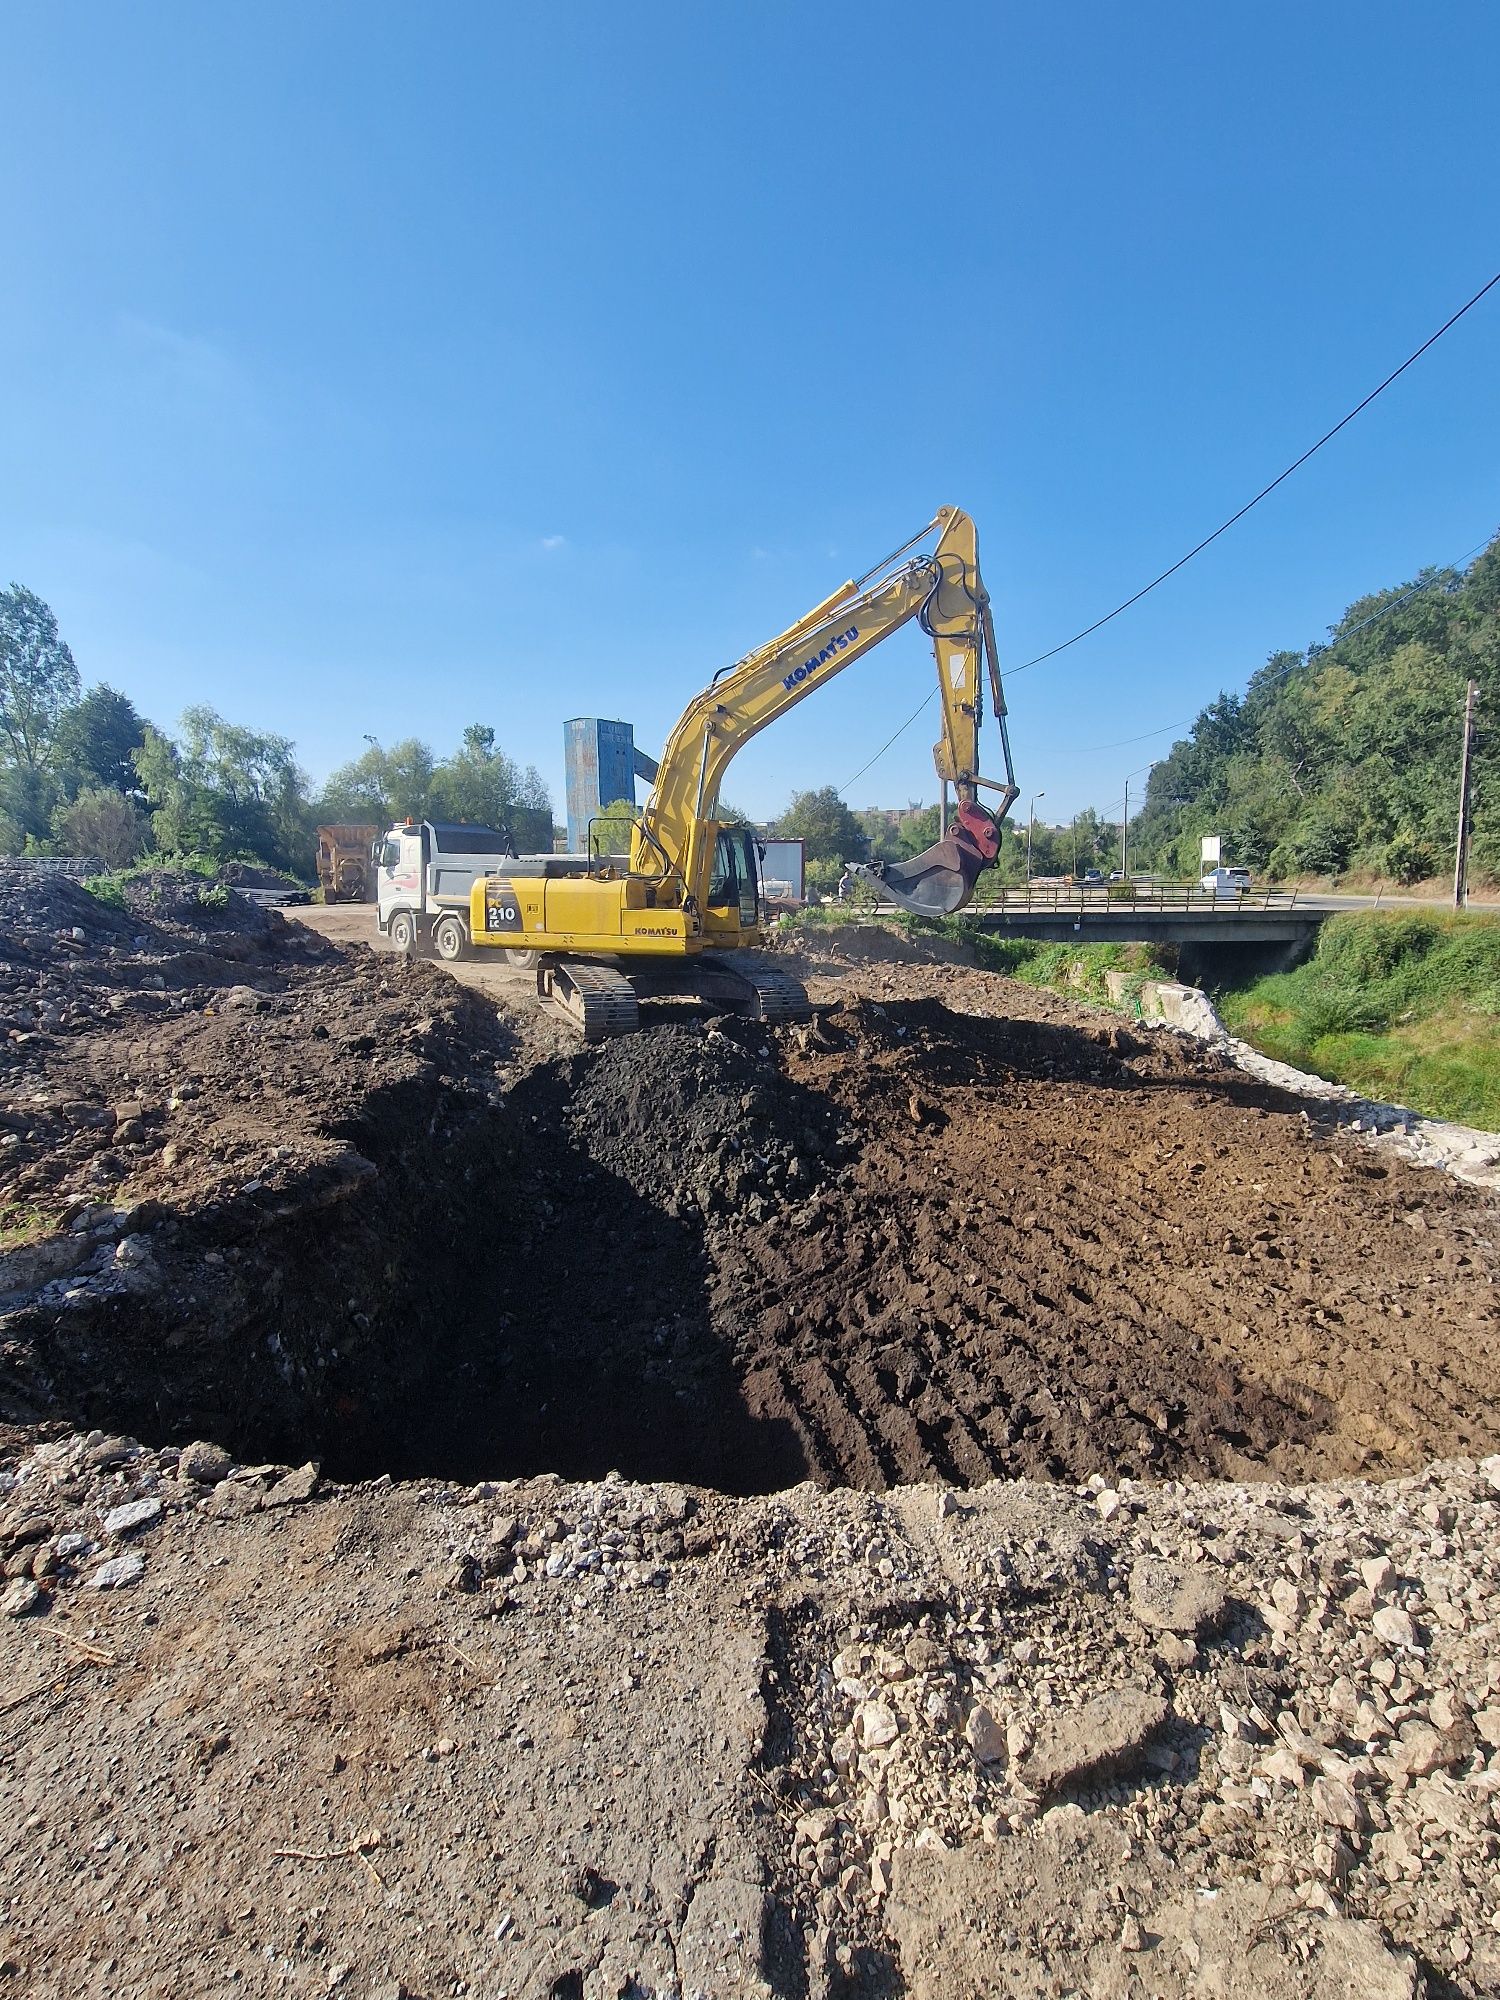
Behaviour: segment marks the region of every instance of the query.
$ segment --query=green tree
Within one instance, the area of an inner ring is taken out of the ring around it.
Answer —
[[[89,789],[106,787],[125,794],[135,791],[139,783],[133,755],[144,744],[146,724],[128,697],[106,684],[98,683],[60,714],[53,743],[53,761],[63,789],[69,798]]]
[[[855,818],[864,836],[868,853],[871,859],[894,860],[901,858],[903,853],[898,822],[893,824],[891,814],[883,810],[872,808],[856,812]]]
[[[630,800],[618,799],[601,808],[599,816],[593,821],[588,833],[591,850],[600,854],[630,854],[638,810]]]
[[[1461,714],[1466,680],[1479,682],[1481,725],[1500,708],[1500,540],[1498,536],[1465,572],[1433,571],[1352,604],[1325,641],[1300,652],[1278,651],[1251,677],[1243,699],[1221,696],[1151,770],[1143,810],[1131,825],[1132,856],[1155,865],[1196,872],[1199,835],[1221,833],[1227,858],[1280,876],[1360,869],[1411,881],[1447,863],[1456,813]],[[1475,757],[1475,880],[1493,881],[1500,831],[1500,731],[1481,726]]]
[[[903,858],[914,856],[923,852],[937,842],[940,837],[940,808],[936,803],[929,807],[904,815],[899,827],[897,837],[899,855]]]
[[[819,789],[795,793],[773,829],[777,837],[803,839],[808,862],[863,860],[868,852],[864,829],[833,786],[826,786]]]
[[[416,738],[407,738],[386,749],[375,743],[357,759],[334,770],[316,801],[317,819],[322,823],[365,823],[383,826],[409,817],[418,820],[429,816],[429,798],[436,761],[430,748]]]
[[[515,807],[531,811],[550,810],[550,798],[545,785],[533,766],[522,771],[495,743],[495,731],[487,725],[474,724],[465,729],[460,750],[433,771],[427,802],[432,817],[473,824],[504,826]]]
[[[71,803],[59,809],[54,821],[55,842],[62,853],[79,856],[97,856],[113,869],[125,868],[140,858],[150,838],[150,824],[144,811],[121,791],[107,786],[100,786],[81,792]]]
[[[79,696],[81,681],[70,648],[61,640],[56,616],[36,594],[16,583],[0,594],[0,732],[16,765],[39,771],[47,764],[60,717]]]
[[[310,868],[313,820],[306,796],[306,782],[288,738],[230,724],[207,706],[191,706],[181,717],[182,740],[176,743],[148,725],[144,743],[133,759],[152,814],[154,843],[160,852],[197,852],[219,861],[234,857],[251,859],[305,875]]]

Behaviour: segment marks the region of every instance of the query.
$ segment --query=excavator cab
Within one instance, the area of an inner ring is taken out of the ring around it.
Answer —
[[[716,836],[713,865],[707,899],[710,926],[715,918],[731,920],[729,926],[743,932],[756,929],[761,919],[760,881],[757,842],[754,830],[746,826],[719,826]]]

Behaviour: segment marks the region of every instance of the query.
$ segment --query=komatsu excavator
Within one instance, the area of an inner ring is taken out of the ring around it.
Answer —
[[[536,966],[539,994],[594,1042],[636,1026],[638,997],[686,994],[765,1021],[806,1018],[810,1006],[802,986],[756,952],[762,917],[755,832],[718,818],[720,789],[730,762],[744,744],[915,618],[932,641],[943,721],[933,756],[938,777],[953,788],[957,804],[945,838],[910,861],[860,867],[885,896],[918,915],[949,915],[970,901],[979,875],[998,855],[1001,823],[1016,797],[989,600],[979,572],[975,524],[958,508],[942,508],[929,525],[863,578],[848,581],[776,638],[718,674],[674,725],[627,856],[536,856],[501,862],[471,888],[469,936],[476,947],[502,947],[518,963]],[[978,750],[986,667],[1005,771],[1003,782],[980,778]],[[997,795],[990,811],[977,798],[981,786]]]

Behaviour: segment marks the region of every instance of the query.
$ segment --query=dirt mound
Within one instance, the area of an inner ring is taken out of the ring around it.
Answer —
[[[79,883],[56,871],[37,869],[23,862],[0,859],[0,961],[21,959],[35,962],[71,953],[73,947],[92,941],[95,947],[110,940],[127,941],[138,927],[127,913],[104,904]]]
[[[753,1221],[775,1200],[821,1179],[840,1153],[839,1120],[831,1105],[799,1088],[775,1066],[764,1031],[734,1019],[708,1028],[675,1024],[628,1036],[570,1065],[564,1124],[573,1144],[598,1165],[623,1178],[644,1198],[659,1201],[668,1213],[728,1214],[746,1207]]]
[[[218,879],[234,887],[268,889],[299,889],[304,886],[296,877],[280,870],[241,861],[229,861],[221,867]]]
[[[272,935],[277,919],[274,913],[237,892],[225,882],[212,881],[194,874],[162,870],[129,879],[121,890],[128,912],[163,931],[179,935],[186,932],[197,938],[232,934],[266,940]]]

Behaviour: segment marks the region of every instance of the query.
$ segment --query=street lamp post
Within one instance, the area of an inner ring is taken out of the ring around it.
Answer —
[[[1035,816],[1035,805],[1037,800],[1046,797],[1045,791],[1040,791],[1031,797],[1028,824],[1026,855],[1026,879],[1029,886],[1032,878],[1032,850]]]

